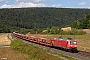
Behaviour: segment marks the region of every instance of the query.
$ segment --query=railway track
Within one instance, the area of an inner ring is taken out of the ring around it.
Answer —
[[[55,52],[60,54],[64,54],[64,55],[72,57],[77,59],[78,60],[90,60],[90,52],[79,51],[78,53],[73,53],[67,52],[63,50],[62,50],[59,48],[49,47],[42,45],[34,43],[27,41],[24,40],[22,41],[28,44],[31,44],[35,46],[37,46],[44,49]],[[9,38],[12,40],[14,39]],[[11,36],[11,35],[10,34],[10,36]]]
[[[82,56],[84,56],[88,58],[89,58],[89,60],[90,60],[90,56],[90,52],[79,51],[78,54]]]

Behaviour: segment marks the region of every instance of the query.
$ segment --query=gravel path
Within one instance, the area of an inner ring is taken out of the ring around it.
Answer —
[[[9,46],[11,42],[12,41],[8,38],[8,34],[6,33],[1,33],[0,36],[0,47],[5,46]]]

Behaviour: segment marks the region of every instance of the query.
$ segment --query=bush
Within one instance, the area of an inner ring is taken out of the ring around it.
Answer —
[[[11,44],[11,48],[15,49],[19,49],[21,47],[19,46],[24,46],[24,42],[18,39],[14,40],[13,40]]]
[[[63,35],[82,35],[87,33],[82,30],[79,30],[74,28],[70,31],[60,31],[60,34]]]
[[[78,30],[74,28],[70,31],[70,35],[82,35],[87,33],[81,30]]]

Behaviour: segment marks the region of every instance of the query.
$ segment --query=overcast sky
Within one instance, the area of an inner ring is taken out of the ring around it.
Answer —
[[[90,0],[0,0],[0,8],[17,8],[30,7],[51,7],[64,8],[90,8]]]

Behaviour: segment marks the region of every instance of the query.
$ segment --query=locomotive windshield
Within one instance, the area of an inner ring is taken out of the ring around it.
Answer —
[[[76,41],[71,41],[70,44],[72,45],[73,44],[77,44]]]

